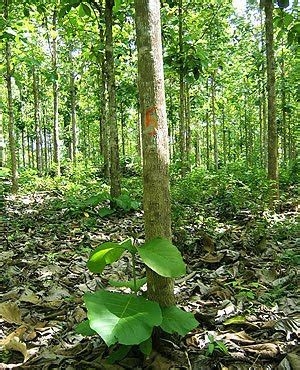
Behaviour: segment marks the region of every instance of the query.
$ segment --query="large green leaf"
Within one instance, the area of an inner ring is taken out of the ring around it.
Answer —
[[[162,321],[162,316],[160,307],[157,302],[150,301],[142,297],[138,297],[134,295],[115,293],[101,290],[94,293],[85,293],[84,299],[88,312],[89,326],[99,334],[108,346],[118,342],[121,344],[132,345],[139,344],[148,339],[151,335],[154,326],[159,326]]]
[[[187,334],[190,331],[194,329],[198,326],[198,321],[195,319],[193,314],[182,310],[176,306],[170,306],[172,307],[161,308],[162,312],[163,318],[162,324],[160,325],[163,330],[171,334],[173,333],[177,333],[183,336]]]
[[[177,277],[185,274],[186,270],[182,257],[179,251],[169,240],[161,238],[157,238],[145,243],[142,247],[137,248],[138,253],[145,264],[160,275],[166,277]]]
[[[120,244],[115,243],[111,242],[106,242],[97,247],[91,254],[87,263],[87,266],[91,272],[97,273],[101,273],[107,264],[110,264],[114,262],[119,259],[125,250],[125,247]]]

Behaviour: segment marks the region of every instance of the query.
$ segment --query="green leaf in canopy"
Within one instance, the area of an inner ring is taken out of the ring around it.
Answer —
[[[194,317],[193,313],[186,312],[176,306],[170,306],[172,307],[167,307],[160,309],[162,310],[163,320],[161,325],[160,325],[163,330],[168,333],[172,334],[177,333],[183,336],[198,326],[198,321]]]
[[[115,0],[113,10],[114,12],[118,12],[122,4],[122,0]]]
[[[78,8],[78,13],[80,17],[84,17],[85,15],[90,17],[91,15],[91,10],[89,6],[83,3],[81,3]]]
[[[84,299],[88,312],[88,316],[90,327],[98,333],[108,346],[118,342],[121,344],[132,345],[140,344],[150,337],[154,326],[159,326],[162,321],[162,316],[160,307],[157,302],[150,301],[142,297],[137,297],[136,295],[116,293],[101,290],[94,293],[85,293]]]
[[[183,261],[182,257],[179,251],[169,240],[161,238],[157,238],[145,243],[143,246],[137,248],[138,253],[145,264],[154,271],[160,275],[166,277],[178,277],[184,275],[186,271],[185,265]]]

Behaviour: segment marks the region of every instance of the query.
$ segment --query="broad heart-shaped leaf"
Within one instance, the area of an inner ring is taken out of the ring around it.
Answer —
[[[109,280],[109,284],[115,287],[127,287],[131,289],[133,292],[135,289],[134,284],[134,280],[126,281],[119,281]],[[147,281],[147,278],[145,277],[146,278],[136,279],[136,288],[137,292]]]
[[[127,247],[128,242],[126,242],[119,244],[111,242],[107,242],[102,244],[95,249],[91,254],[87,263],[87,266],[91,272],[97,273],[101,273],[107,264],[110,264],[114,262],[119,259],[124,252]]]
[[[169,240],[161,238],[157,238],[145,243],[143,246],[137,248],[138,253],[145,264],[154,271],[160,275],[166,277],[178,277],[185,274],[186,270],[182,257],[179,251]]]
[[[162,312],[163,318],[162,324],[160,325],[163,330],[171,334],[175,332],[183,336],[193,329],[194,329],[199,325],[197,320],[195,319],[193,314],[182,310],[176,306],[161,308]]]
[[[87,315],[89,320],[90,327],[98,333],[108,346],[118,342],[121,344],[132,345],[139,344],[150,337],[154,326],[159,326],[162,321],[162,316],[160,307],[157,303],[135,295],[117,293],[100,290],[93,293],[87,293],[83,296],[88,311]]]

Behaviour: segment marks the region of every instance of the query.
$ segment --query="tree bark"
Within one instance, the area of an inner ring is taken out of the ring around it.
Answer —
[[[59,124],[58,101],[58,80],[57,57],[57,37],[55,34],[52,38],[52,60],[53,82],[53,160],[57,167],[57,175],[60,176],[60,151],[59,128]],[[52,24],[54,33],[57,29],[57,11],[56,8],[53,12],[53,20]]]
[[[137,42],[138,52],[138,60],[139,92],[142,123],[143,157],[144,214],[146,240],[150,240],[156,237],[161,237],[171,240],[171,221],[169,179],[168,169],[169,165],[169,156],[168,133],[164,85],[162,50],[161,39],[160,6],[159,0],[135,0]],[[175,303],[173,279],[163,277],[148,269],[147,276],[148,297],[156,301],[162,306],[169,306]]]
[[[217,132],[216,121],[215,102],[215,97],[216,93],[215,84],[215,76],[216,72],[214,71],[211,77],[211,95],[212,115],[212,122],[213,136],[213,140],[214,164],[216,171],[218,168],[218,149]]]
[[[270,204],[273,205],[274,200],[278,199],[279,195],[278,178],[278,141],[277,134],[276,111],[275,79],[275,68],[274,47],[273,14],[273,8],[274,10],[273,0],[264,0],[266,35],[266,45],[267,67],[267,81],[268,103],[268,178],[273,182],[272,191],[270,198]]]
[[[113,199],[119,196],[121,192],[120,176],[119,153],[118,130],[116,111],[116,102],[114,62],[113,49],[113,38],[112,34],[113,16],[113,10],[114,0],[106,0],[105,5],[106,40],[105,50],[106,60],[107,83],[108,97],[108,120],[110,131],[110,194]]]
[[[76,97],[75,78],[75,74],[73,70],[71,70],[70,77],[70,85],[71,105],[71,128],[72,136],[71,155],[71,159],[73,163],[76,163],[77,149],[77,133],[76,112]],[[72,50],[70,50],[70,59],[71,69],[73,65],[73,61]]]
[[[179,34],[179,58],[180,62],[179,79],[180,98],[179,117],[179,140],[180,154],[181,172],[183,176],[186,172],[186,142],[185,119],[185,102],[184,91],[185,87],[184,80],[184,76],[183,53],[183,17],[182,0],[179,0],[178,5]]]
[[[40,177],[42,173],[42,160],[41,145],[40,114],[40,104],[38,86],[38,77],[35,66],[32,69],[33,86],[34,104],[34,118],[35,124],[36,146],[36,162],[38,174]]]
[[[8,104],[8,124],[9,144],[11,168],[12,193],[16,193],[18,189],[18,177],[17,168],[16,145],[15,133],[14,122],[13,101],[12,90],[12,75],[13,73],[11,65],[11,48],[10,44],[9,39],[6,39],[5,44],[6,71],[7,94]],[[4,18],[7,22],[9,15],[9,5],[8,0],[4,0]]]

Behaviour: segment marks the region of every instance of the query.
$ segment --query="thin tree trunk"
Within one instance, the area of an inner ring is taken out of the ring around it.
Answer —
[[[210,132],[209,127],[209,114],[207,109],[206,112],[206,167],[208,171],[210,168],[210,143],[209,136]]]
[[[24,127],[21,131],[22,148],[22,164],[24,168],[26,166],[25,151],[25,132]]]
[[[122,153],[124,159],[125,157],[125,122],[123,108],[123,104],[121,100],[121,113],[120,111],[121,117],[121,131]]]
[[[161,237],[171,240],[171,217],[168,168],[169,164],[168,129],[167,124],[163,69],[160,15],[160,0],[135,0],[138,59],[139,91],[142,120],[143,140],[143,171],[145,236],[147,241],[157,237]],[[173,279],[163,277],[148,269],[147,274],[148,297],[156,301],[162,306],[170,306],[175,303]]]
[[[262,107],[262,120],[263,142],[263,163],[265,168],[267,168],[268,147],[267,138],[267,131],[268,133],[267,124],[267,117],[266,98],[265,77],[265,64],[263,60],[262,63],[262,72],[261,70],[262,76],[261,75],[262,81],[261,91]],[[264,25],[263,18],[263,13],[261,8],[260,11],[260,15],[261,37],[261,53],[265,53]]]
[[[187,82],[186,85],[186,105],[185,103],[186,119],[185,121],[186,125],[186,161],[186,167],[190,172],[191,166],[190,160],[191,152],[191,122],[190,103],[190,97],[189,86]]]
[[[183,51],[183,17],[182,0],[179,0],[178,5],[179,34],[179,57],[180,61],[179,82],[180,96],[179,119],[179,142],[180,152],[181,172],[183,176],[186,172],[186,147],[185,112],[185,101],[184,92],[185,88],[184,79],[184,71],[183,58],[184,60]]]
[[[100,117],[99,121],[100,135],[100,149],[103,156],[103,168],[105,177],[109,180],[110,174],[110,155],[109,144],[110,140],[109,129],[109,123],[107,115],[107,93],[106,95],[107,87],[107,74],[106,63],[105,58],[103,53],[100,53],[99,61],[101,68],[101,74],[100,97]],[[100,21],[99,24],[99,37],[101,45],[105,44],[105,39],[103,29]],[[99,13],[100,17],[102,17],[102,0],[100,0]]]
[[[282,123],[282,149],[284,162],[285,166],[287,162],[287,140],[286,109],[286,95],[285,74],[285,69],[284,50],[283,52],[284,44],[282,40],[281,66],[281,103]]]
[[[11,48],[10,43],[8,37],[5,42],[6,73],[7,92],[8,104],[8,124],[9,144],[11,168],[12,193],[16,193],[18,189],[18,177],[17,168],[16,145],[15,133],[14,122],[13,104],[12,87],[12,78],[11,55]],[[9,5],[8,0],[4,0],[4,19],[8,21],[9,9]]]
[[[73,70],[72,70],[70,74],[70,85],[71,105],[71,130],[72,134],[71,155],[71,159],[73,163],[76,163],[77,147],[77,133],[76,112],[76,99],[75,78],[75,74]],[[72,50],[70,52],[70,62],[71,66],[73,65],[73,61]]]
[[[112,10],[114,4],[114,0],[106,0],[105,14],[106,32],[106,48],[105,52],[106,58],[107,83],[108,95],[108,110],[109,114],[108,119],[110,130],[110,159],[111,157],[110,166],[110,194],[113,199],[119,196],[121,192],[120,175],[118,133],[118,129],[116,111],[115,75],[114,68],[113,46],[112,25],[113,25]]]
[[[213,135],[213,139],[214,159],[214,164],[216,171],[218,168],[218,150],[217,131],[216,122],[215,103],[215,97],[216,93],[215,84],[215,72],[214,72],[211,78],[211,94],[212,114],[212,121]]]
[[[36,160],[38,175],[41,176],[42,170],[42,164],[41,143],[40,122],[40,107],[38,80],[38,76],[35,67],[33,67],[32,70],[33,84],[34,106],[34,118],[35,124],[36,146]]]
[[[3,121],[3,113],[0,107],[0,167],[4,167],[5,165],[5,145],[4,138]]]
[[[226,140],[226,136],[225,119],[225,112],[224,107],[223,105],[222,112],[222,129],[223,153],[223,166],[226,166],[227,160],[227,155]]]
[[[57,35],[52,36],[52,59],[53,81],[53,159],[56,166],[57,174],[59,177],[61,172],[60,169],[60,149],[59,128],[59,124],[58,101],[58,80],[57,57]],[[57,29],[57,10],[55,9],[53,13],[53,20],[52,24],[54,33]]]
[[[274,10],[273,0],[265,0],[264,6],[265,8],[266,40],[267,69],[267,80],[268,102],[268,177],[273,183],[273,190],[270,199],[271,207],[273,204],[274,200],[278,199],[279,195],[278,178],[278,141],[277,134],[276,111],[275,79],[275,68],[274,47],[273,14],[273,8]]]

